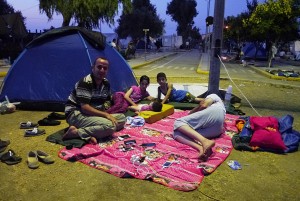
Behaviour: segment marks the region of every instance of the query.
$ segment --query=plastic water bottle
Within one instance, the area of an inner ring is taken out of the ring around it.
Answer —
[[[231,101],[232,87],[233,86],[229,85],[226,92],[225,96],[224,103],[226,110],[226,112],[229,108],[231,103],[229,102]]]

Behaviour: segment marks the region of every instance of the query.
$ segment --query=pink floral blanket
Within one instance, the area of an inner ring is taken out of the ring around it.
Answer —
[[[88,144],[81,148],[75,148],[68,150],[65,148],[59,151],[59,157],[65,160],[74,161],[79,161],[89,166],[109,173],[119,177],[132,177],[140,179],[149,180],[177,190],[186,191],[195,190],[199,186],[205,175],[211,174],[229,155],[233,147],[231,141],[231,134],[237,132],[235,125],[235,120],[239,117],[232,115],[226,115],[225,126],[224,132],[219,138],[214,139],[216,143],[213,149],[213,153],[207,162],[198,162],[197,151],[190,147],[180,143],[172,138],[173,124],[175,119],[187,115],[188,111],[179,111],[166,118],[152,124],[146,124],[140,127],[133,127],[129,126],[117,133],[109,140],[95,145]]]

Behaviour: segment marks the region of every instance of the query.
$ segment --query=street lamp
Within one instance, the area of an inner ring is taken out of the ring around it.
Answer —
[[[206,52],[209,53],[209,45],[210,41],[207,37],[211,38],[209,37],[211,36],[208,36],[209,31],[210,33],[209,26],[211,25],[207,26],[206,27],[206,35],[205,33],[206,39],[206,45],[205,43],[206,47]],[[207,19],[209,17],[210,11],[210,0],[206,0],[208,1],[207,8]]]
[[[143,30],[145,33],[145,61],[146,59],[146,46],[147,42],[146,44],[147,36],[147,31],[148,33],[149,29],[143,29]]]

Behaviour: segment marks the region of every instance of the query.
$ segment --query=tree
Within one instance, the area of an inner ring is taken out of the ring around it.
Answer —
[[[6,0],[0,0],[0,15],[2,15],[1,20],[2,24],[0,24],[1,28],[0,29],[0,58],[6,58],[10,57],[12,61],[13,60],[14,60],[22,50],[26,41],[25,41],[27,34],[27,32],[24,21],[25,19],[20,11],[15,11],[15,9],[9,4],[8,4]]]
[[[299,16],[299,0],[266,0],[266,2],[257,6],[255,10],[252,14],[249,19],[244,21],[244,25],[252,28],[250,32],[251,37],[266,43],[266,48],[269,55],[269,66],[271,65],[272,55],[271,49],[273,45],[278,43],[280,41],[289,41],[294,40],[299,37],[298,30],[298,26],[297,19]]]
[[[149,0],[133,0],[132,5],[132,12],[130,13],[125,13],[123,12],[119,20],[118,19],[119,25],[116,29],[116,32],[120,38],[125,38],[129,36],[130,36],[134,39],[137,39],[143,37],[146,33],[142,30],[145,29],[149,29],[149,30],[148,34],[153,37],[157,37],[163,34],[163,31],[165,23],[164,21],[160,19],[156,12],[156,7],[151,4]]]
[[[0,0],[0,9],[1,7],[0,11],[0,15],[10,14],[15,13],[14,8],[10,5],[8,4],[6,0]]]
[[[177,30],[177,34],[182,36],[185,40],[189,37],[194,24],[193,18],[198,14],[196,9],[197,3],[195,0],[172,0],[169,4],[168,2],[166,14],[170,15],[173,21],[177,22],[178,23]]]
[[[246,25],[242,22],[248,19],[249,19],[251,15],[254,11],[258,4],[258,0],[252,0],[252,2],[251,2],[247,0],[247,6],[248,10],[239,14],[235,17],[236,16],[228,16],[224,21],[225,28],[224,33],[224,41],[233,41],[238,44],[240,44],[242,40],[243,41],[249,41],[253,40],[249,37],[250,35],[250,30],[253,28],[249,26],[244,26]]]
[[[244,21],[244,26],[250,26],[252,27],[251,31],[251,35],[259,40],[264,41],[271,41],[276,42],[280,40],[294,40],[297,36],[298,23],[297,22],[297,12],[299,12],[295,5],[296,1],[294,0],[268,0],[263,4],[258,5],[255,10],[252,14],[249,19]]]
[[[131,9],[131,0],[112,0],[108,1],[104,0],[40,0],[39,8],[41,13],[45,13],[50,21],[55,13],[62,14],[63,18],[62,26],[69,26],[71,20],[73,17],[75,21],[80,27],[84,27],[90,29],[95,28],[99,28],[101,22],[105,22],[109,24],[114,24],[114,19],[118,11],[120,3],[123,7],[123,12],[129,12]]]

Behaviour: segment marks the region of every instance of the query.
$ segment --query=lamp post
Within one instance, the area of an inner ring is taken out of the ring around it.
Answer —
[[[206,39],[205,43],[206,41],[205,45],[206,47],[205,49],[208,54],[209,52],[210,37],[209,35],[208,37],[208,35],[210,31],[209,30],[209,26],[211,25],[207,26],[206,25],[206,30],[205,37],[206,35]],[[207,8],[207,17],[209,17],[210,11],[210,0],[206,0],[208,1]]]
[[[146,49],[147,41],[146,43],[147,37],[147,31],[148,33],[149,29],[143,29],[143,30],[145,33],[145,61],[146,59]]]

